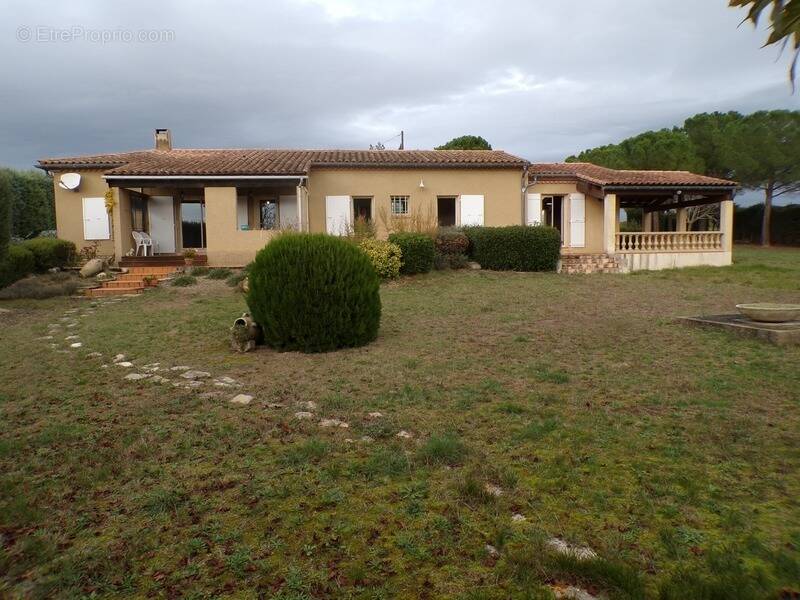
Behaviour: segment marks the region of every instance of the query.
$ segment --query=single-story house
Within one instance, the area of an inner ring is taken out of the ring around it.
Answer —
[[[169,130],[157,129],[154,150],[41,159],[37,166],[54,175],[57,233],[80,248],[97,243],[99,254],[120,259],[135,251],[134,232],[148,232],[162,258],[193,248],[212,266],[243,266],[279,231],[285,229],[341,235],[351,231],[357,218],[372,221],[380,237],[398,220],[415,220],[442,226],[548,224],[561,230],[564,256],[600,257],[617,256],[623,269],[656,268],[697,264],[729,265],[731,259],[732,197],[736,183],[683,172],[617,171],[583,163],[535,164],[502,151],[173,149]],[[712,203],[722,206],[718,231],[686,231],[685,208]],[[643,207],[645,228],[640,234],[620,232],[620,208]],[[656,232],[658,220],[648,215],[677,208],[676,232]]]

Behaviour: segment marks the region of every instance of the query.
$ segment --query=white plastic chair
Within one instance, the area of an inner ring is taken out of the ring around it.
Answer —
[[[147,248],[150,247],[152,256],[152,239],[146,234],[142,232],[132,231],[132,236],[134,240],[136,246],[135,255],[139,255],[139,250],[142,249],[142,255],[147,257]]]
[[[158,252],[158,242],[152,239],[152,237],[146,232],[141,232],[142,237],[145,241],[145,245],[150,245],[150,253],[153,257],[154,252]]]

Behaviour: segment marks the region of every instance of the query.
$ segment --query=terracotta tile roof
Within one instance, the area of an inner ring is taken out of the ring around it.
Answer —
[[[601,186],[707,186],[736,187],[737,182],[700,175],[685,171],[631,170],[618,170],[599,166],[589,163],[535,163],[529,167],[529,177],[541,177],[554,178],[568,176]]]
[[[174,149],[169,151],[153,150],[102,155],[45,159],[39,160],[38,167],[46,169],[75,168],[105,168],[107,175],[152,175],[173,176],[232,175],[304,175],[313,167],[399,168],[522,168],[528,164],[525,160],[502,151],[434,150],[289,150],[255,149]]]

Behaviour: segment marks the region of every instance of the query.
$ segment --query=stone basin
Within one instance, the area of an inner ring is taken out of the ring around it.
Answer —
[[[747,304],[737,304],[736,307],[741,314],[754,321],[778,323],[785,322],[800,321],[800,304],[770,303],[751,303]]]

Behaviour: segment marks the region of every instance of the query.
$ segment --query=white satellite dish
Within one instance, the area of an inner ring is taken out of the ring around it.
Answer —
[[[76,173],[65,173],[60,177],[59,186],[64,189],[71,190],[75,190],[79,187],[81,179],[80,174]]]

